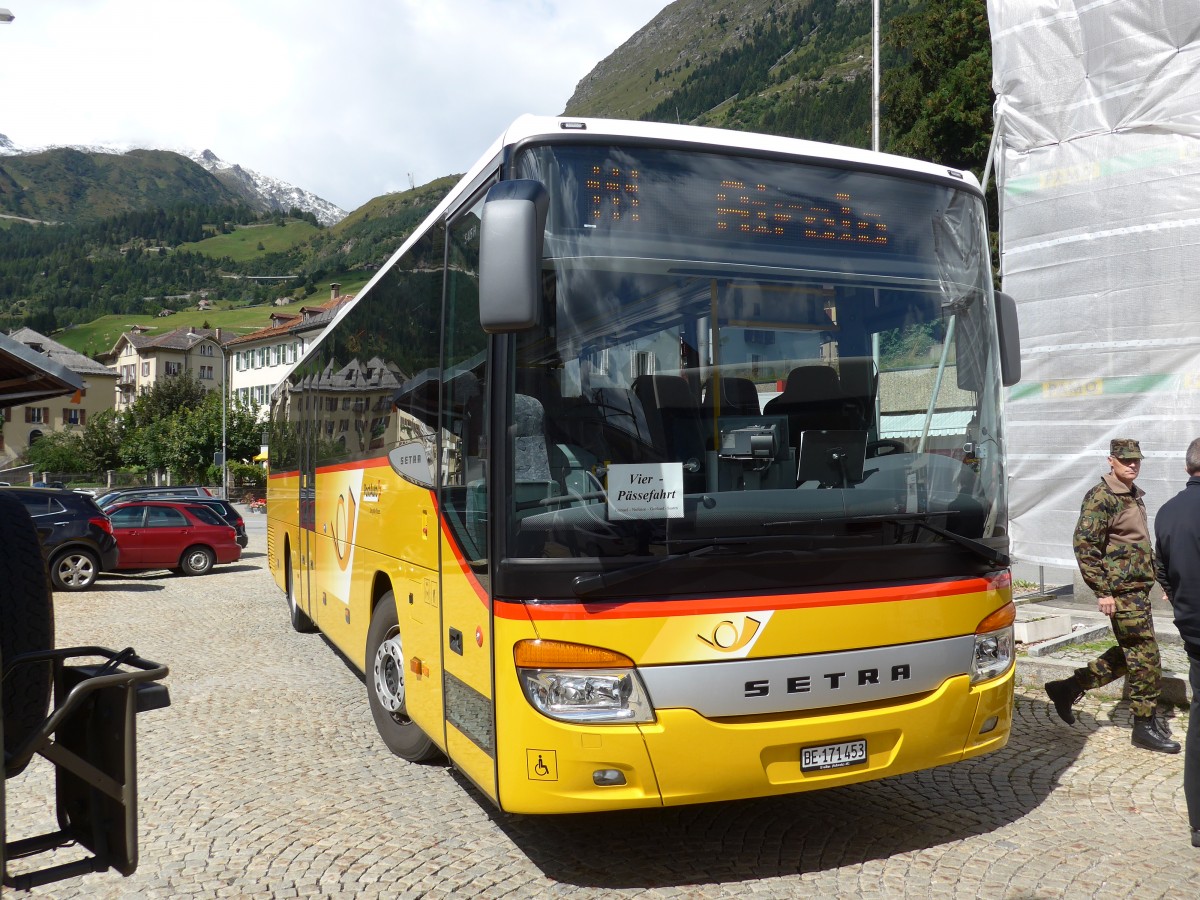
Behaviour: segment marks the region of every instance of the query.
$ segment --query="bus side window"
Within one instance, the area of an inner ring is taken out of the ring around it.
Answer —
[[[486,426],[488,411],[488,384],[487,337],[480,323],[479,296],[479,202],[450,224],[447,235],[446,277],[442,328],[440,433],[443,441],[441,499],[448,527],[454,532],[469,562],[477,566],[486,565],[488,553],[489,491],[486,461],[489,453]]]
[[[543,407],[540,401],[526,394],[514,394],[513,421],[514,497],[516,504],[516,517],[521,518],[531,512],[543,511],[539,501],[561,495],[561,489],[552,476],[545,432],[545,417]]]

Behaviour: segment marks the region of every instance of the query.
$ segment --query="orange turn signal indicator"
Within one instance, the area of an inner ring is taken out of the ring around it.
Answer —
[[[629,657],[611,650],[567,642],[548,640],[521,640],[514,647],[514,661],[518,668],[552,669],[633,668],[635,664]]]
[[[1015,622],[1016,614],[1016,605],[1010,602],[983,619],[977,627],[976,634],[982,634],[995,631],[1010,626]]]

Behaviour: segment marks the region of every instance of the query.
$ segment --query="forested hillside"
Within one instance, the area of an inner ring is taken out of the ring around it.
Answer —
[[[265,253],[243,263],[203,253],[203,246],[185,251],[178,248],[235,228],[267,222],[285,223],[287,217],[258,214],[239,204],[213,206],[185,204],[117,215],[88,225],[35,226],[21,223],[0,230],[0,322],[6,331],[24,324],[44,333],[114,313],[153,314],[179,305],[179,297],[200,292],[218,305],[253,305],[281,296],[309,296],[346,272],[374,269],[383,264],[413,228],[439,201],[456,179],[451,176],[413,190],[376,199],[334,227],[320,229],[317,236],[281,252]],[[232,278],[236,276],[298,276],[285,282]],[[293,210],[292,217],[317,227],[314,215]]]
[[[643,116],[658,121],[680,120],[868,147],[870,142],[870,72],[869,43],[871,6],[869,2],[848,3],[835,0],[810,0],[785,13],[775,7],[749,30],[747,41],[735,48],[727,49],[709,63],[693,67],[678,89]]]
[[[186,203],[209,205],[246,202],[242,197],[194,162],[174,152],[147,150],[136,150],[120,155],[113,153],[87,153],[71,148],[59,148],[38,153],[0,157],[0,213],[54,222],[93,222],[128,211]]]

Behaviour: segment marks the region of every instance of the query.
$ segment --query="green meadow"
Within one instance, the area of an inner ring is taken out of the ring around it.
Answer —
[[[200,253],[215,259],[228,258],[236,262],[248,262],[271,253],[285,251],[298,244],[305,242],[318,233],[319,229],[307,222],[293,219],[282,225],[271,224],[240,226],[229,234],[216,235],[202,241],[181,244],[177,249]]]

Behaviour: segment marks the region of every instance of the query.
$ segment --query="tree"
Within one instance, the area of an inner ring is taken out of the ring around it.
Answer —
[[[81,448],[87,463],[87,470],[91,472],[102,472],[119,467],[121,461],[120,450],[122,441],[123,423],[122,418],[115,410],[109,409],[95,414],[88,420],[86,429],[81,432]]]
[[[74,473],[88,472],[91,468],[84,451],[80,434],[74,431],[48,432],[31,444],[25,456],[37,472]]]
[[[138,396],[122,418],[119,457],[124,464],[152,469],[169,469],[177,473],[177,451],[172,434],[176,419],[201,405],[207,393],[190,371],[177,376],[161,379],[148,390]]]
[[[220,481],[220,471],[213,460],[221,448],[222,426],[221,392],[214,391],[207,394],[198,406],[183,410],[170,421],[163,438],[164,451],[167,462],[163,467],[168,468],[181,479],[188,481]],[[228,459],[249,461],[260,451],[262,426],[257,420],[254,408],[234,403],[225,410],[225,446]]]
[[[136,430],[172,417],[177,411],[195,408],[202,403],[207,392],[190,370],[179,375],[160,379],[148,390],[138,395],[129,411],[130,425]]]
[[[994,95],[991,88],[991,45],[985,0],[931,0],[917,11],[894,18],[885,33],[888,45],[908,63],[889,69],[883,76],[882,101],[886,111],[884,140],[887,151],[981,172],[985,163],[993,127]]]

